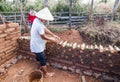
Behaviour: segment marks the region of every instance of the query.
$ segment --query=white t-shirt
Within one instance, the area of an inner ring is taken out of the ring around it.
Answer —
[[[30,46],[31,52],[39,53],[44,51],[45,49],[46,41],[43,39],[42,39],[40,35],[44,34],[45,33],[44,28],[46,28],[42,22],[37,18],[35,18],[33,23],[32,26],[31,31],[31,35]]]

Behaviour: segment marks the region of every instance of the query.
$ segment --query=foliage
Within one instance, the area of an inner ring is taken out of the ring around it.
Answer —
[[[59,1],[58,1],[57,5],[55,5],[52,9],[53,12],[69,12],[69,5],[66,3]]]
[[[69,0],[67,0],[63,1],[59,0],[57,4],[56,5],[52,7],[52,11],[57,12],[69,12]],[[80,4],[82,3],[78,0],[73,0],[72,9],[73,12],[78,12],[87,10],[86,11],[88,10],[88,4]]]
[[[1,1],[0,6],[0,12],[15,12],[20,11],[19,4],[17,1],[11,2],[9,2]],[[30,5],[32,4],[28,4],[26,0],[22,0],[23,10],[24,11],[29,11],[34,9],[35,10],[39,10],[44,7],[43,2],[43,0],[36,0],[34,4]]]
[[[1,2],[0,5],[0,12],[8,11],[9,12],[12,10],[11,5],[11,3],[9,3]]]

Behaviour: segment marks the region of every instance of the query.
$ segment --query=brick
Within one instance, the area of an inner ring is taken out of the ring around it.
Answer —
[[[6,53],[2,52],[0,54],[1,61],[3,58],[3,57],[5,54]]]
[[[15,52],[10,52],[6,54],[2,57],[2,58],[6,60],[8,59],[8,61],[10,56],[15,56]]]
[[[13,41],[18,39],[18,37],[12,37],[11,41],[12,40]]]
[[[4,51],[5,47],[6,46],[0,46],[0,53]]]
[[[3,31],[3,30],[7,28],[6,27],[3,23],[1,26],[0,24],[0,30]]]
[[[54,60],[54,61],[66,64],[71,65],[73,64],[73,62],[65,60],[54,58],[49,58],[50,60]]]
[[[18,27],[17,27],[14,29],[21,32],[21,30],[20,26]]]
[[[11,40],[8,40],[4,41],[5,44],[7,44],[11,42]]]
[[[89,69],[91,68],[88,66],[83,65],[76,63],[75,66],[84,68]]]
[[[14,48],[10,49],[4,52],[7,54],[11,52],[14,52],[16,50],[15,46]]]
[[[5,45],[6,47],[11,46],[17,43],[16,41],[11,41],[10,43],[6,43]]]
[[[4,30],[5,33],[9,33],[10,32],[15,31],[15,28],[8,28]]]
[[[13,46],[7,46],[9,47],[5,47],[4,51],[6,51],[13,48]]]
[[[18,27],[19,27],[19,24],[17,23],[11,23],[13,22],[6,24],[7,28],[10,28],[15,27],[13,28]]]
[[[5,34],[0,34],[0,38],[3,38],[7,36],[7,34],[3,33]]]
[[[1,31],[0,29],[0,34],[3,33],[2,29]]]
[[[5,38],[5,40],[10,40],[11,39],[10,35],[7,35]]]
[[[21,34],[21,32],[19,31],[15,31],[13,32],[9,35],[14,35]]]
[[[109,73],[109,70],[108,69],[104,69],[95,67],[92,67],[93,70],[102,71],[100,72],[105,72]]]
[[[5,40],[5,38],[0,38],[0,43],[3,43]]]

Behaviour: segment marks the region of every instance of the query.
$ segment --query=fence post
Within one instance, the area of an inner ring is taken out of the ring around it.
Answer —
[[[14,16],[15,22],[17,22],[16,19],[16,11]]]
[[[69,29],[71,29],[71,20],[72,8],[72,0],[69,0]]]

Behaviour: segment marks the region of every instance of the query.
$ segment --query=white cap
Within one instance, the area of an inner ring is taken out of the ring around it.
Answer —
[[[41,19],[48,20],[52,20],[50,21],[54,20],[54,19],[51,13],[47,7],[45,7],[45,8],[36,13],[36,16]]]

